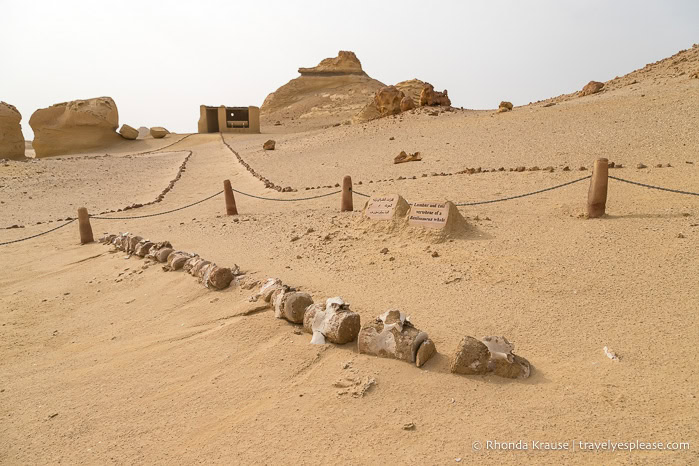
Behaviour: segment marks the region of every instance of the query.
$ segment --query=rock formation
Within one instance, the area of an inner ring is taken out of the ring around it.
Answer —
[[[384,84],[369,77],[363,70],[360,62],[354,53],[341,51],[337,57],[322,60],[317,66],[309,68],[299,68],[300,77],[294,79],[267,96],[260,109],[262,125],[274,125],[277,121],[286,125],[307,125],[312,128],[346,122],[364,106],[378,88],[384,87]]]
[[[498,108],[497,113],[501,113],[511,111],[513,108],[513,104],[510,102],[505,101],[501,101]]]
[[[164,138],[169,132],[168,130],[162,127],[153,127],[150,129],[150,133],[153,138]]]
[[[138,128],[138,137],[139,139],[143,139],[149,136],[150,136],[150,129],[142,126]]]
[[[409,98],[413,101],[414,107],[420,106],[420,96],[423,89],[426,83],[418,79],[412,79],[397,83],[394,86],[404,93],[405,96]]]
[[[395,86],[386,86],[376,91],[374,98],[374,104],[378,112],[381,117],[397,114],[401,112],[401,101],[405,96],[402,91],[398,90]]]
[[[433,86],[429,83],[425,83],[420,95],[420,106],[451,106],[451,103],[447,93],[446,88],[443,92],[435,91]]]
[[[580,92],[580,97],[585,96],[597,93],[601,91],[604,87],[604,83],[595,81],[590,81],[587,85],[586,84]]]
[[[418,161],[422,160],[420,153],[421,152],[417,152],[409,154],[404,151],[401,151],[398,156],[394,157],[394,164],[403,163],[413,161]]]
[[[118,111],[115,102],[109,97],[100,97],[86,100],[79,100],[56,104],[50,107],[35,111],[29,122],[35,134],[33,145],[37,157],[43,157],[78,153],[105,148],[121,140],[116,130],[118,126]]]
[[[13,106],[4,102],[0,102],[0,159],[22,159],[25,155],[25,143],[21,128],[21,115],[17,109]]]
[[[122,137],[126,139],[133,140],[137,139],[139,135],[139,131],[132,127],[128,125],[124,124],[119,131]]]

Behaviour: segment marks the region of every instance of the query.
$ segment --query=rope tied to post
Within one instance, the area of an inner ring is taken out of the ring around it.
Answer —
[[[157,213],[138,216],[124,217],[115,217],[89,216],[92,218],[102,220],[122,220],[137,219],[153,217],[167,214],[182,210],[199,204],[211,199],[223,193],[223,190],[208,197],[190,204],[181,207],[166,211]]]

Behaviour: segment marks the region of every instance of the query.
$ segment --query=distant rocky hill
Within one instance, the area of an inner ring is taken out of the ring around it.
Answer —
[[[261,119],[263,125],[272,125],[279,121],[281,125],[310,127],[331,125],[348,121],[371,99],[377,89],[382,88],[384,84],[370,77],[363,71],[361,63],[354,53],[349,51],[340,51],[337,57],[323,59],[316,67],[298,69],[301,76],[292,80],[267,96],[261,107]]]

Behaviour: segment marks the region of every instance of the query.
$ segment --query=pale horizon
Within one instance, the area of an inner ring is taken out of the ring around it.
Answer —
[[[318,1],[295,3],[273,1],[239,4],[203,0],[190,7],[186,2],[172,2],[163,7],[126,0],[116,8],[84,1],[7,3],[3,6],[5,23],[0,32],[5,69],[0,75],[0,100],[16,106],[22,115],[22,127],[26,140],[34,137],[28,122],[33,112],[60,102],[104,96],[113,97],[118,107],[120,125],[165,127],[176,133],[196,132],[200,105],[260,106],[267,95],[298,75],[298,67],[309,67],[346,49],[356,53],[367,75],[388,85],[414,78],[430,82],[439,90],[448,89],[453,106],[474,109],[496,108],[500,100],[509,100],[516,106],[578,90],[590,80],[607,81],[674,54],[698,41],[699,3],[688,1],[658,2],[618,2],[590,1],[580,5],[549,1],[537,3],[537,8],[510,1],[471,4],[451,3],[427,10],[422,2],[390,2],[354,4],[341,8]]]

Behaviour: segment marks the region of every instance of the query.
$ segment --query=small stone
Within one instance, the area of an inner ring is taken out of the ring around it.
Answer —
[[[681,233],[679,233],[675,236],[680,239],[686,238],[684,237],[686,236],[682,234],[684,233],[679,232]]]
[[[411,422],[403,425],[402,429],[408,431],[412,431],[416,429],[416,425],[412,422]]]
[[[276,141],[270,139],[263,144],[263,150],[275,150]]]
[[[648,167],[644,164],[642,163],[638,163],[640,164],[637,164],[637,169],[644,169]]]
[[[293,236],[290,241],[293,242],[297,241],[301,238],[298,236]]]
[[[381,249],[380,253],[383,254],[387,254],[389,251],[389,249],[385,247],[382,249]]]
[[[433,251],[431,255],[431,257],[435,258],[438,257],[439,257],[439,253],[437,251]]]

